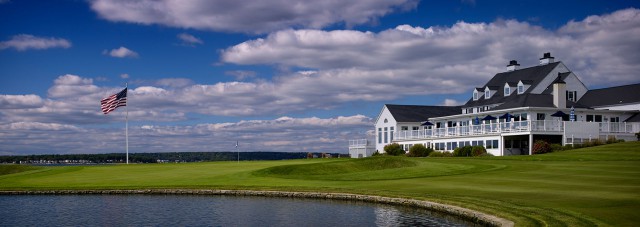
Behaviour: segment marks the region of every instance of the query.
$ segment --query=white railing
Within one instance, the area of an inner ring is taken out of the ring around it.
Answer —
[[[600,131],[600,132],[613,133],[636,133],[640,131],[640,123],[636,123],[616,122],[602,122],[599,127]]]
[[[442,128],[418,130],[409,130],[399,131],[395,133],[394,138],[397,140],[409,140],[464,136],[477,135],[486,135],[504,133],[531,132],[555,132],[559,133],[564,132],[564,122],[555,120],[534,120],[530,121],[517,121],[465,126],[461,126]],[[615,133],[635,133],[640,131],[640,123],[613,123],[605,122],[600,124],[600,132]]]
[[[349,140],[349,147],[364,147],[368,145],[368,140],[366,139],[358,139],[356,140]]]

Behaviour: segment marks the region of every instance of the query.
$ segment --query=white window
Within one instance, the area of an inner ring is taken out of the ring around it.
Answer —
[[[388,128],[386,127],[384,127],[384,143],[388,143]]]
[[[566,91],[566,94],[567,100],[574,102],[578,101],[577,100],[577,92],[575,91]]]
[[[390,127],[390,141],[393,142],[394,138],[394,127]]]
[[[477,90],[474,90],[473,94],[473,98],[474,102],[476,100],[478,100],[479,96],[478,98],[478,94]]]
[[[489,90],[485,90],[485,99],[489,99],[491,95],[491,91]]]
[[[507,96],[510,94],[510,87],[505,87],[504,90],[504,95]]]
[[[518,94],[523,94],[524,92],[524,85],[520,84],[519,83],[517,90],[518,88]]]

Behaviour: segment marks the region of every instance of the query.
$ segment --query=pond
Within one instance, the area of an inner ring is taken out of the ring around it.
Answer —
[[[182,195],[134,195],[0,195],[0,226],[174,226],[473,226],[473,223],[463,221],[458,218],[420,209],[362,202],[331,200],[242,196]]]

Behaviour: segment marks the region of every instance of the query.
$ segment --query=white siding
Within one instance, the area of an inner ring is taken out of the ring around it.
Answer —
[[[375,149],[381,153],[385,152],[383,149],[385,145],[390,143],[391,135],[390,136],[391,131],[390,128],[394,126],[394,131],[399,131],[398,126],[396,121],[393,116],[387,108],[388,107],[384,106],[375,124]],[[379,129],[382,129],[382,141],[379,141]],[[384,143],[385,133],[384,128],[387,127],[386,137],[387,135],[387,143]],[[385,123],[385,119],[388,121]]]

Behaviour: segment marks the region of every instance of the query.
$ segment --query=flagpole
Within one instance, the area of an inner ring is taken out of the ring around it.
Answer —
[[[239,164],[239,154],[238,141],[236,141],[236,145],[237,155],[237,161]]]
[[[125,119],[126,120],[125,124],[125,128],[126,146],[126,164],[129,164],[129,160],[128,143],[128,105],[125,105],[126,112]],[[128,83],[126,83],[125,88],[126,90],[127,88],[127,94],[128,92]],[[128,94],[126,95],[128,96]],[[126,98],[128,99],[128,97]]]

